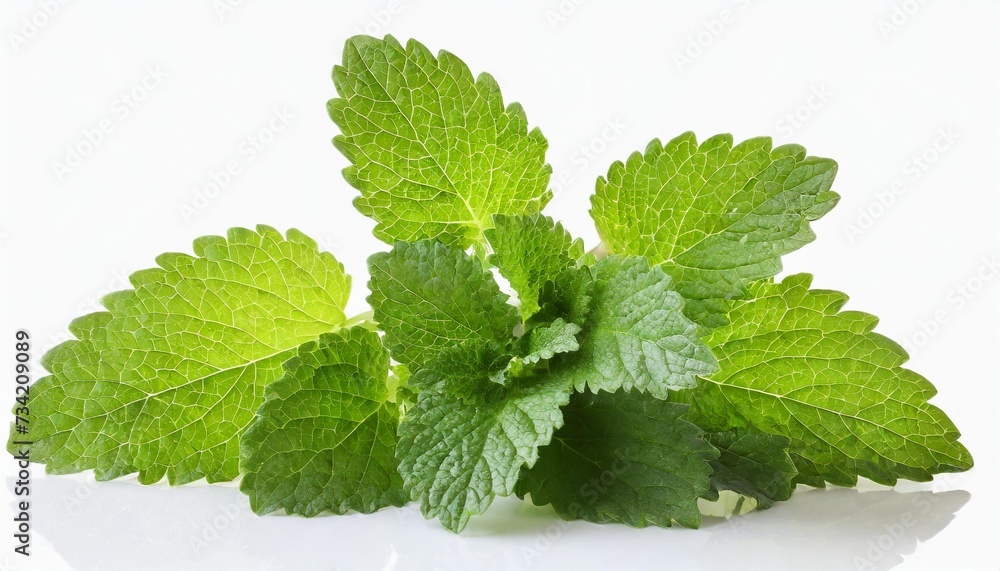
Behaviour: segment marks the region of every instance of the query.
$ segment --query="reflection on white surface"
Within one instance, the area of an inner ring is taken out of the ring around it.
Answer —
[[[424,520],[414,505],[373,514],[306,518],[279,516],[258,517],[251,513],[245,498],[234,486],[141,486],[129,481],[96,483],[90,475],[37,477],[33,491],[35,532],[52,546],[72,569],[326,569],[375,570],[442,569],[663,568],[686,569],[890,569],[945,527],[971,496],[965,491],[917,492],[801,489],[792,499],[771,509],[727,520],[707,518],[700,530],[650,528],[638,530],[622,526],[560,521],[550,510],[509,498],[498,500],[485,516],[474,518],[462,536],[447,532],[435,522]]]

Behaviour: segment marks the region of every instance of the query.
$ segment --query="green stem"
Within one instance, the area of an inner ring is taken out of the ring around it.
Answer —
[[[492,266],[489,262],[489,255],[490,253],[486,244],[478,241],[473,243],[473,253],[480,261],[483,267],[488,269]]]
[[[606,257],[608,253],[603,241],[598,243],[599,244],[586,253],[593,255],[596,260],[600,260]]]
[[[341,328],[345,329],[356,326],[360,326],[372,330],[377,330],[378,326],[377,322],[374,321],[374,315],[372,310],[368,310],[352,317],[345,321]]]

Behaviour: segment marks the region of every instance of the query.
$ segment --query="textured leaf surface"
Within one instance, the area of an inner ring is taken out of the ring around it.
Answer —
[[[346,41],[342,65],[334,68],[333,78],[339,97],[328,102],[328,112],[341,131],[333,143],[353,164],[343,171],[348,182],[362,193],[354,202],[360,212],[376,220],[375,236],[389,243],[433,238],[465,248],[483,240],[483,231],[491,226],[493,214],[527,214],[540,211],[552,196],[547,189],[551,169],[544,159],[547,142],[537,127],[529,132],[524,110],[516,103],[505,107],[495,79],[484,73],[475,78],[465,64],[455,56],[442,50],[436,59],[426,47],[411,39],[404,48],[391,35],[382,40],[358,35]]]
[[[383,329],[393,358],[407,365],[420,365],[439,351],[469,340],[507,344],[519,320],[516,308],[507,303],[508,296],[501,292],[492,275],[484,270],[479,260],[458,249],[435,241],[425,240],[413,243],[397,243],[390,252],[371,255],[368,263],[371,276],[369,302],[373,309],[375,318]]]
[[[839,197],[830,190],[837,168],[833,160],[806,156],[805,149],[795,144],[772,148],[771,138],[753,138],[734,146],[731,135],[716,135],[699,144],[690,131],[662,145],[659,140],[651,141],[644,154],[635,153],[624,163],[613,163],[606,178],[599,178],[591,212],[608,252],[644,256],[653,264],[663,264],[666,271],[676,280],[678,291],[691,300],[740,297],[749,281],[776,275],[781,269],[780,257],[815,239],[808,222],[818,219],[835,205]],[[696,303],[692,316],[708,317],[713,313]]]
[[[400,426],[397,456],[400,460],[400,470],[413,498],[420,501],[422,513],[427,517],[437,517],[446,528],[456,532],[463,530],[472,515],[483,513],[497,495],[506,496],[512,493],[522,466],[534,464],[538,454],[538,447],[548,443],[554,430],[562,424],[561,406],[567,403],[572,389],[567,385],[548,380],[541,382],[522,382],[505,389],[459,397],[440,386],[420,392],[416,406],[409,410]],[[488,385],[485,371],[481,383]],[[428,366],[425,372],[436,369]]]
[[[790,440],[783,436],[764,433],[752,428],[742,428],[734,430],[706,434],[708,441],[719,450],[721,456],[712,462],[712,493],[707,495],[707,499],[716,500],[720,490],[728,490],[756,499],[758,506],[767,506],[774,502],[788,500],[795,487],[794,481],[797,471],[788,451]]]
[[[643,258],[614,256],[603,259],[590,269],[593,273],[592,305],[581,335],[580,349],[553,364],[551,375],[566,379],[580,390],[585,389],[615,391],[620,388],[647,391],[658,398],[666,398],[669,390],[694,387],[696,376],[708,374],[716,370],[716,362],[710,350],[699,338],[698,327],[683,315],[684,300],[675,292],[670,290],[671,278],[659,267],[650,268]]]
[[[505,216],[499,215],[494,217],[495,228],[486,231],[486,236],[494,251],[491,260],[518,295],[522,317],[526,319],[539,310],[538,299],[542,288],[546,283],[554,279],[564,270],[574,265],[583,255],[583,241],[574,239],[560,224],[545,216],[536,214],[524,216]]]
[[[473,398],[502,395],[502,386],[509,383],[505,375],[512,358],[507,349],[495,342],[473,339],[441,351],[422,368],[413,375],[410,385],[418,391],[438,388],[461,398]]]
[[[690,407],[684,404],[662,401],[640,393],[619,391],[615,393],[575,393],[564,410],[565,424],[554,435],[550,444],[541,448],[538,461],[532,468],[524,470],[517,486],[518,496],[529,494],[536,505],[550,504],[562,517],[603,523],[614,522],[640,527],[649,525],[670,526],[674,521],[687,527],[698,527],[701,522],[697,499],[710,491],[710,464],[719,454],[705,439],[703,431],[682,418]]]
[[[591,268],[587,266],[569,268],[561,272],[551,281],[547,282],[542,286],[539,298],[540,311],[534,315],[527,322],[529,326],[534,326],[551,323],[556,319],[562,318],[567,322],[576,324],[581,326],[585,324],[593,304],[594,278]]]
[[[579,344],[576,336],[582,331],[581,327],[573,323],[569,323],[561,318],[557,318],[550,324],[536,327],[528,331],[519,341],[521,361],[527,364],[532,364],[544,360],[550,359],[557,354],[573,352],[579,349]]]
[[[706,379],[695,392],[693,418],[701,426],[715,431],[750,426],[765,432],[783,435],[791,439],[791,455],[805,482],[854,486],[859,475],[890,486],[900,477],[913,480],[928,480],[933,473],[966,470],[973,464],[970,454],[958,441],[959,432],[943,412],[927,402],[937,391],[924,377],[902,367],[908,356],[896,343],[872,331],[878,319],[857,311],[840,311],[848,296],[834,291],[810,290],[811,276],[802,274],[788,277],[779,284],[764,282],[752,285],[748,300],[735,302],[728,325],[712,331],[707,341],[720,360],[720,371]]]
[[[42,360],[51,374],[32,386],[31,457],[53,473],[71,473],[93,468],[98,479],[106,480],[137,472],[142,483],[153,483],[165,476],[175,485],[205,477],[210,481],[230,480],[238,476],[239,438],[263,400],[264,386],[281,376],[283,363],[303,343],[338,328],[345,320],[343,310],[349,294],[350,280],[339,263],[328,253],[319,253],[315,242],[292,229],[286,238],[272,228],[259,226],[256,231],[232,228],[226,237],[209,236],[194,241],[195,256],[168,253],[157,258],[158,268],[137,272],[129,278],[135,289],[110,294],[101,301],[108,310],[73,320],[69,329],[77,338],[53,348]]]
[[[387,378],[390,359],[377,333],[361,328],[353,328],[336,334],[325,334],[317,341],[308,342],[299,348],[297,356],[286,362],[284,375],[266,388],[266,398],[255,419],[241,439],[243,479],[239,488],[249,496],[251,507],[258,515],[284,508],[286,513],[313,516],[327,511],[342,514],[352,510],[368,514],[383,507],[403,505],[407,499],[394,454],[399,407],[388,401]]]

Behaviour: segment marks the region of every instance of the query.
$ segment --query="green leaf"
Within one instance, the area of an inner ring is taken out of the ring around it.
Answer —
[[[404,410],[412,400],[410,398],[412,390],[408,385],[410,376],[408,366],[401,364],[395,364],[390,366],[390,372],[387,380],[387,384],[391,401],[395,402]]]
[[[339,97],[328,102],[328,114],[342,131],[333,144],[353,163],[343,171],[348,182],[362,193],[354,202],[360,212],[376,220],[375,236],[388,243],[433,238],[464,248],[483,241],[483,232],[491,226],[493,214],[526,214],[539,212],[552,197],[547,187],[552,167],[545,163],[546,140],[536,127],[529,132],[525,113],[518,103],[506,107],[494,78],[484,72],[475,79],[466,65],[454,55],[442,50],[436,59],[426,47],[411,39],[404,48],[390,35],[381,40],[357,35],[346,42],[342,65],[334,67],[333,78]]]
[[[368,514],[383,507],[403,505],[407,499],[394,455],[399,409],[391,400],[387,385],[389,358],[377,333],[356,327],[334,334],[326,334],[301,346],[297,355],[284,364],[285,374],[266,388],[266,398],[255,419],[241,439],[243,479],[239,489],[249,496],[252,511],[262,514],[282,509],[287,513],[311,517],[326,511],[342,514],[352,510]]]
[[[513,357],[506,348],[492,341],[470,339],[454,347],[450,347],[441,351],[422,368],[413,375],[410,386],[418,391],[432,389],[440,383],[447,393],[463,398],[473,398],[483,395],[502,395],[502,387],[507,384],[505,373]]]
[[[555,433],[550,444],[541,448],[538,461],[532,468],[523,470],[515,492],[522,497],[529,493],[535,505],[550,504],[564,519],[582,519],[600,523],[615,522],[637,527],[650,525],[669,526],[675,521],[683,526],[695,528],[701,523],[697,500],[710,491],[711,462],[717,458],[719,452],[704,439],[703,431],[683,418],[689,409],[688,405],[659,400],[640,393],[619,391],[614,393],[575,393],[563,411],[566,424]]]
[[[722,326],[728,322],[727,314],[730,308],[730,300],[719,298],[713,299],[686,299],[684,311],[685,315],[690,319],[708,329]]]
[[[32,386],[32,419],[29,435],[12,434],[11,440],[31,440],[31,460],[47,464],[48,472],[61,474],[93,469],[98,480],[107,480],[137,472],[141,483],[154,483],[166,475],[171,484],[181,484],[205,477],[209,482],[230,480],[238,476],[239,438],[263,400],[264,387],[282,374],[281,364],[295,353],[298,346],[342,326],[351,280],[330,253],[320,253],[315,242],[294,229],[285,238],[273,228],[258,226],[257,231],[235,228],[226,237],[208,236],[194,241],[195,256],[165,253],[156,259],[159,267],[134,273],[130,280],[135,289],[110,294],[101,301],[108,311],[82,316],[69,325],[76,338],[52,349],[43,358],[43,365],[52,373]]]
[[[583,242],[572,238],[562,225],[545,216],[535,214],[524,216],[494,216],[494,228],[486,231],[486,237],[494,251],[491,261],[518,294],[522,317],[526,319],[539,310],[538,299],[543,285],[554,279],[564,270],[573,266],[583,255]]]
[[[458,249],[435,241],[426,240],[413,243],[397,243],[390,252],[371,255],[368,263],[371,276],[369,302],[373,309],[375,318],[385,332],[388,346],[394,359],[404,364],[417,367],[440,351],[469,340],[507,344],[519,320],[516,308],[507,303],[508,296],[501,292],[492,275],[484,270],[479,260]]]
[[[557,318],[551,323],[530,329],[524,336],[519,339],[518,347],[521,361],[526,364],[534,364],[540,361],[553,358],[557,354],[573,352],[579,349],[579,344],[576,336],[582,331],[581,327],[573,323],[568,323],[561,318]]]
[[[551,281],[547,281],[542,287],[539,297],[539,311],[530,318],[526,324],[530,327],[551,323],[556,319],[561,318],[570,323],[581,325],[585,324],[593,303],[594,277],[590,267],[574,267],[562,271]]]
[[[719,498],[719,491],[728,490],[754,498],[759,506],[768,506],[774,502],[787,500],[794,490],[797,471],[788,451],[790,440],[786,437],[762,432],[750,427],[706,434],[708,441],[720,451],[720,456],[712,462],[712,492],[705,497],[713,501]]]
[[[838,195],[830,190],[838,166],[830,159],[807,157],[804,147],[786,144],[772,149],[771,138],[753,138],[734,146],[732,135],[717,135],[699,144],[690,131],[664,144],[654,139],[643,154],[635,153],[624,163],[613,163],[606,178],[599,178],[591,212],[608,252],[644,256],[653,264],[661,264],[676,281],[678,291],[689,300],[742,297],[748,282],[776,275],[781,269],[780,256],[795,250],[815,239],[808,223],[821,217],[837,203]],[[694,303],[690,317],[709,318],[711,326],[720,324],[719,313]]]
[[[418,375],[436,371],[441,380],[419,394],[417,404],[409,410],[400,425],[397,456],[400,460],[400,470],[413,499],[419,500],[424,517],[437,517],[446,528],[457,533],[464,528],[471,516],[483,513],[497,495],[506,496],[512,493],[521,467],[533,465],[538,456],[538,447],[548,443],[554,430],[562,424],[561,406],[567,403],[572,389],[568,385],[543,378],[520,379],[509,387],[459,396],[445,389],[448,370],[429,366]],[[485,370],[481,378],[481,385],[489,384]]]
[[[720,360],[720,371],[704,380],[695,392],[692,419],[706,430],[716,431],[747,427],[790,438],[790,453],[805,482],[854,486],[859,475],[890,486],[899,478],[923,481],[935,473],[965,470],[972,466],[972,457],[958,441],[959,432],[943,412],[927,402],[937,391],[924,377],[902,367],[908,356],[896,343],[872,331],[878,321],[874,316],[854,311],[840,311],[848,296],[834,291],[810,290],[811,275],[802,274],[788,277],[780,283],[763,282],[751,285],[748,300],[734,302],[729,325],[713,330],[706,340]]]
[[[666,398],[669,391],[695,387],[697,375],[709,374],[717,369],[715,358],[699,337],[698,326],[683,315],[684,301],[679,294],[670,290],[671,278],[659,267],[650,268],[643,258],[614,256],[603,259],[590,269],[594,278],[592,307],[583,329],[579,350],[552,364],[551,374],[572,384],[579,390],[586,388],[613,392],[620,388],[646,391],[658,398]]]

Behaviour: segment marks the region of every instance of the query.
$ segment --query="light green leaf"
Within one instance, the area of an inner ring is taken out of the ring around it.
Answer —
[[[583,241],[575,240],[560,224],[545,216],[534,214],[523,216],[494,216],[494,228],[486,231],[486,237],[494,251],[491,261],[518,294],[522,317],[526,319],[539,310],[538,300],[542,287],[549,281],[553,280],[564,270],[573,266],[583,255]]]
[[[710,462],[718,458],[718,451],[704,439],[703,431],[683,418],[689,405],[664,401],[636,392],[575,393],[563,411],[566,424],[553,435],[551,443],[541,448],[538,461],[532,468],[523,470],[515,492],[522,497],[529,493],[535,505],[550,504],[564,519],[582,519],[600,523],[615,522],[637,527],[650,525],[669,526],[675,521],[686,527],[699,527],[698,499],[710,491]]]
[[[646,391],[658,398],[666,398],[669,391],[695,387],[697,375],[708,374],[718,369],[712,353],[699,337],[698,327],[683,315],[684,301],[679,294],[670,290],[671,278],[659,267],[650,268],[643,258],[614,256],[603,259],[590,269],[594,278],[592,307],[581,334],[579,350],[551,363],[551,375],[566,380],[580,390],[584,389],[614,391],[620,388]]]
[[[403,411],[411,402],[410,395],[411,389],[408,385],[410,376],[408,366],[401,364],[395,364],[390,366],[390,373],[387,380],[390,400],[397,403]]]
[[[788,451],[791,442],[787,437],[767,433],[748,427],[727,431],[706,434],[708,441],[720,451],[720,456],[712,462],[712,491],[704,497],[713,501],[718,499],[720,490],[729,490],[755,499],[759,507],[766,507],[777,501],[787,500],[794,490],[797,471]]]
[[[264,387],[282,374],[281,366],[301,344],[340,327],[345,321],[343,310],[349,294],[350,280],[332,254],[319,252],[315,242],[294,229],[285,238],[273,228],[258,226],[257,231],[235,228],[226,237],[208,236],[194,241],[195,256],[167,253],[156,258],[159,267],[134,273],[130,280],[135,289],[110,294],[101,301],[108,311],[82,316],[69,325],[76,338],[50,350],[42,363],[52,373],[32,386],[32,419],[28,436],[12,434],[12,440],[32,440],[31,460],[46,464],[50,473],[70,473],[94,468],[97,479],[106,480],[137,472],[141,483],[153,483],[165,476],[175,485],[206,477],[210,482],[230,480],[238,476],[239,438],[263,400]]]
[[[239,489],[249,496],[252,511],[262,514],[278,510],[310,517],[327,511],[342,514],[352,510],[368,514],[383,507],[403,505],[407,500],[395,455],[398,408],[391,400],[387,385],[389,357],[377,333],[357,327],[334,334],[326,334],[301,346],[297,355],[286,362],[284,375],[266,388],[266,398],[255,419],[241,439],[243,478]]]
[[[539,212],[552,197],[547,187],[552,168],[544,162],[547,142],[537,127],[529,132],[524,110],[516,103],[505,106],[496,80],[484,72],[475,79],[467,66],[455,56],[442,50],[436,59],[426,47],[411,39],[404,48],[390,35],[381,40],[357,35],[346,42],[342,65],[334,67],[333,78],[339,97],[328,102],[328,114],[342,131],[333,144],[353,163],[343,171],[348,182],[362,193],[354,202],[360,212],[376,220],[375,236],[389,243],[434,238],[464,248],[483,241],[483,232],[491,226],[493,214],[526,214]]]
[[[431,240],[412,243],[398,242],[389,253],[379,253],[370,257],[368,263],[371,276],[369,302],[373,309],[375,318],[385,332],[388,346],[394,359],[411,367],[418,367],[438,352],[468,340],[498,343],[502,346],[508,343],[519,320],[516,308],[507,303],[508,296],[501,292],[492,275],[484,270],[479,260],[456,248]]]
[[[534,364],[540,361],[553,358],[557,354],[573,352],[579,349],[579,344],[576,336],[582,331],[581,327],[573,323],[568,323],[561,318],[557,318],[551,323],[530,329],[524,336],[519,339],[518,346],[521,361],[526,364]]]
[[[732,135],[717,135],[699,144],[690,131],[664,144],[654,139],[643,154],[635,153],[624,163],[613,163],[606,178],[599,178],[591,212],[608,253],[645,256],[652,264],[661,264],[676,281],[679,293],[692,300],[741,297],[749,281],[774,276],[781,270],[780,257],[815,239],[808,222],[818,219],[835,205],[839,197],[830,190],[837,168],[834,160],[806,156],[804,147],[786,144],[772,149],[771,138],[752,138],[733,147]],[[711,319],[710,325],[719,325],[719,314],[695,303],[689,316]]]
[[[943,412],[927,402],[937,391],[924,377],[902,367],[908,356],[896,343],[872,331],[878,321],[874,316],[854,311],[840,311],[848,296],[834,291],[810,290],[811,276],[802,274],[788,277],[780,283],[760,282],[751,286],[748,299],[734,303],[729,325],[713,330],[706,340],[720,360],[720,371],[704,380],[695,392],[692,419],[702,427],[714,431],[748,427],[790,438],[790,455],[807,482],[854,486],[859,475],[891,486],[899,478],[928,481],[933,473],[965,470],[972,466],[972,457],[958,441],[959,432]]]
[[[554,430],[562,424],[561,406],[568,402],[572,387],[548,379],[516,379],[511,386],[472,394],[461,397],[445,390],[443,378],[437,386],[420,392],[416,406],[409,410],[400,425],[397,456],[400,460],[400,470],[413,499],[419,500],[424,517],[437,517],[446,528],[457,533],[464,528],[471,516],[483,513],[497,495],[506,496],[512,493],[521,467],[533,465],[538,455],[538,447],[548,443]],[[489,384],[484,370],[481,386]],[[428,367],[423,374],[436,368]],[[444,376],[448,372],[437,368]]]

